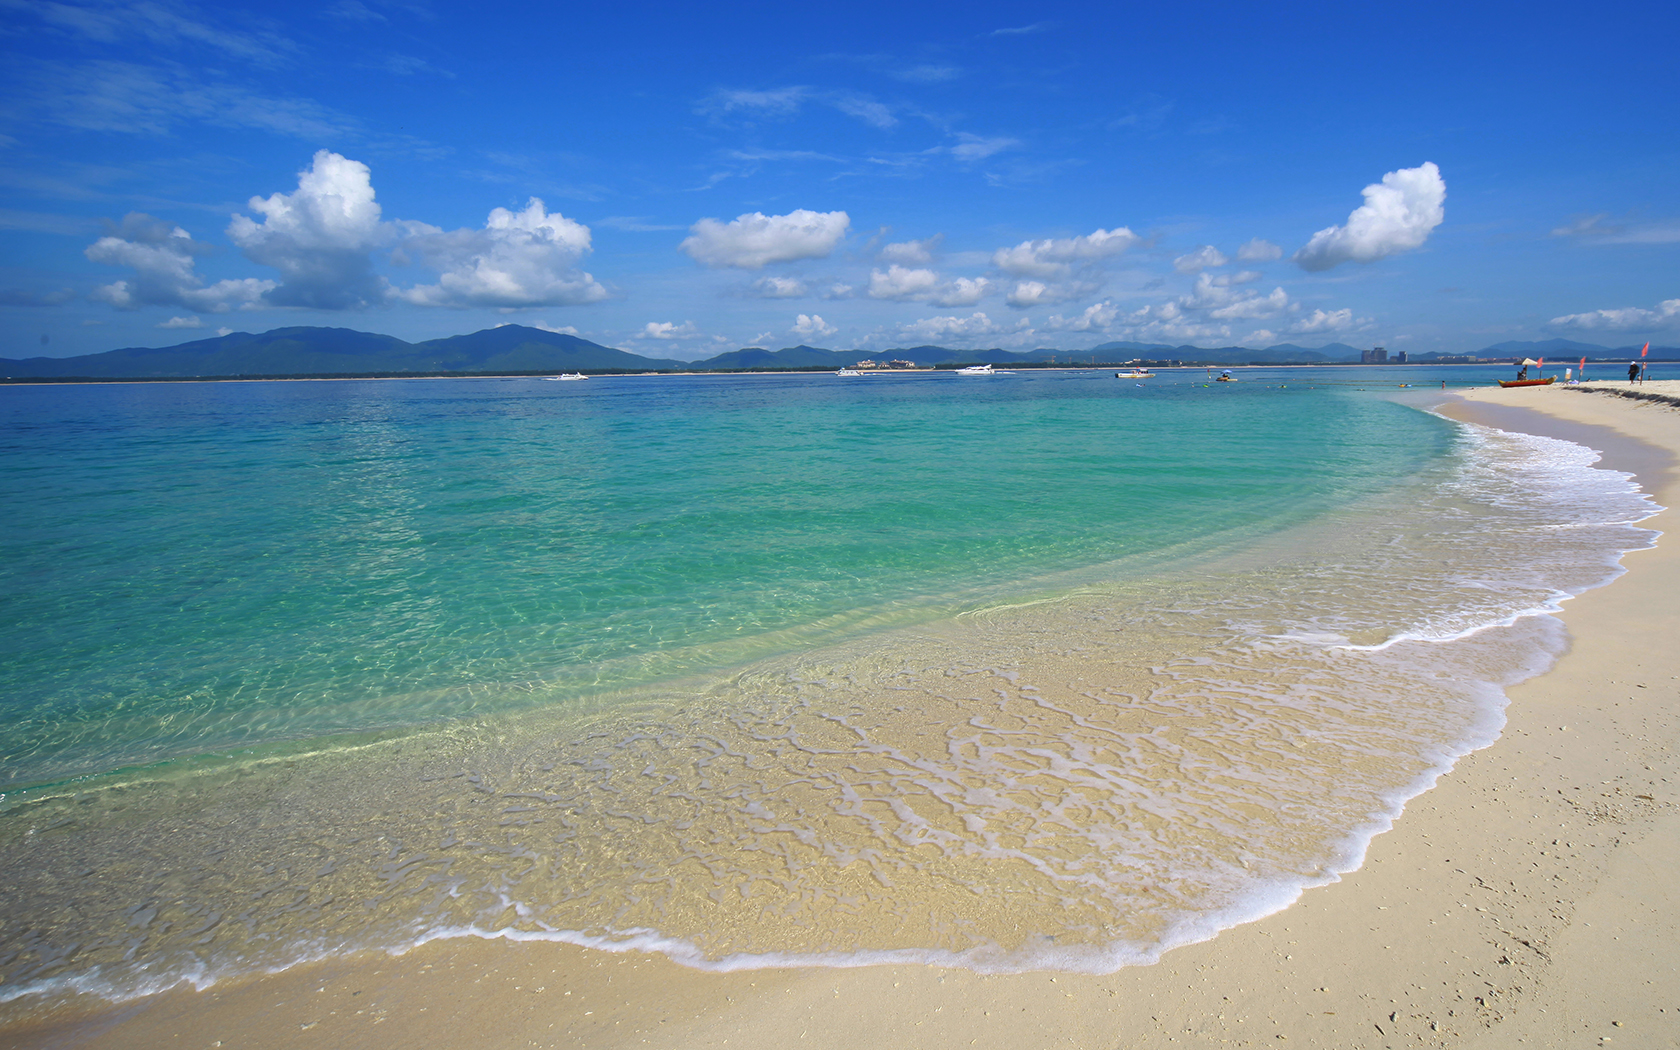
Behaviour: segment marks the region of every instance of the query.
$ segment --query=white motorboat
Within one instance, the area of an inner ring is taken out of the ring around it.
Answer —
[[[961,368],[956,370],[956,374],[968,376],[991,376],[997,374],[995,368],[990,364],[980,364]]]
[[[567,373],[556,376],[542,377],[547,381],[582,381],[590,378],[586,375],[581,373]]]
[[[1116,372],[1116,378],[1129,379],[1154,378],[1154,374],[1146,369],[1142,368],[1135,368],[1125,371]]]
[[[835,372],[835,375],[845,377],[854,377],[866,374],[853,368],[842,367]]]

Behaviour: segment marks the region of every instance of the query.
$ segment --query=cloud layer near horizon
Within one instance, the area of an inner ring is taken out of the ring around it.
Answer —
[[[1654,332],[1680,329],[1680,298],[1664,300],[1653,309],[1635,308],[1604,309],[1555,317],[1548,322],[1551,327],[1589,331],[1598,330],[1617,332]]]
[[[1162,260],[1121,261],[1152,242],[1120,225],[1078,234],[1030,239],[983,253],[969,251],[945,257],[945,233],[892,242],[841,258],[842,280],[799,272],[810,264],[833,265],[852,228],[848,212],[799,209],[780,214],[749,212],[728,221],[702,217],[675,248],[708,270],[773,271],[727,294],[750,300],[856,300],[950,308],[979,307],[989,298],[1017,311],[1075,303],[1073,312],[1003,322],[987,311],[903,321],[850,336],[856,345],[938,337],[1030,340],[1049,332],[1086,332],[1146,341],[1232,340],[1236,323],[1266,322],[1249,336],[1355,331],[1372,323],[1345,307],[1307,309],[1281,285],[1264,294],[1250,286],[1264,278],[1262,270],[1227,271],[1234,259],[1263,266],[1282,257],[1281,248],[1259,237],[1230,249],[1207,243],[1165,258],[1178,278],[1195,278],[1182,294],[1132,292],[1146,301],[1124,307],[1111,296],[1094,302],[1125,268],[1145,274]],[[448,230],[419,220],[385,218],[368,164],[320,149],[292,191],[254,197],[227,225],[228,238],[248,260],[277,272],[278,278],[238,277],[211,282],[197,273],[198,261],[214,250],[177,228],[134,213],[86,250],[90,260],[131,269],[132,277],[99,287],[94,296],[124,310],[157,305],[210,313],[280,307],[340,311],[390,304],[509,311],[541,307],[581,307],[614,297],[582,264],[594,248],[591,229],[529,197],[522,208],[492,207],[483,227]],[[1319,232],[1295,260],[1333,258],[1374,259],[1420,242],[1439,221],[1444,187],[1433,164],[1391,173],[1365,190],[1366,202],[1344,225]],[[651,320],[628,332],[594,333],[606,339],[650,339],[713,348],[732,339],[693,321]],[[793,312],[786,331],[806,341],[845,333],[845,318],[827,318],[808,309]],[[404,266],[435,271],[433,282],[397,283]],[[981,272],[943,274],[940,259]],[[197,319],[181,318],[170,323],[187,328]]]

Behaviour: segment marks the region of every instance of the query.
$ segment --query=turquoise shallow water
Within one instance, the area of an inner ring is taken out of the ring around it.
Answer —
[[[241,744],[427,721],[522,704],[536,683],[555,696],[710,668],[888,623],[927,617],[1052,571],[1134,557],[1143,568],[1248,534],[1276,530],[1377,490],[1447,452],[1447,424],[1349,389],[1251,382],[1208,386],[1202,373],[1173,373],[1140,386],[1105,373],[1037,372],[976,381],[947,374],[843,380],[830,375],[606,378],[573,384],[495,380],[123,385],[0,389],[0,500],[8,507],[0,554],[0,733],[5,788]]]
[[[702,968],[925,961],[988,970],[1114,970],[1271,911],[1358,866],[1367,843],[1459,757],[1497,737],[1508,684],[1543,670],[1565,644],[1557,603],[1614,577],[1622,552],[1649,545],[1649,500],[1580,445],[1453,423],[1428,413],[1425,370],[1247,369],[1235,385],[1180,371],[1138,385],[1101,371],[845,378],[826,375],[0,388],[0,770],[0,1001],[13,1011],[74,988],[118,999],[335,954],[473,934],[654,951]]]

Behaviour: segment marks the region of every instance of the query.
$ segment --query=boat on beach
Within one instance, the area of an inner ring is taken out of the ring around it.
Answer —
[[[1544,368],[1544,358],[1536,359],[1526,357],[1517,362],[1520,369],[1517,378],[1512,380],[1499,380],[1499,386],[1503,388],[1550,385],[1556,381],[1557,376],[1547,377],[1529,378],[1528,369],[1532,367],[1539,369]]]

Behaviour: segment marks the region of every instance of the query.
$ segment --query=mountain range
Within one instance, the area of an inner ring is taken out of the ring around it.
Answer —
[[[743,348],[693,362],[643,356],[567,334],[510,324],[463,335],[410,343],[395,337],[340,328],[289,327],[258,334],[235,333],[159,348],[127,348],[68,358],[0,359],[0,378],[186,378],[201,377],[463,373],[717,371],[833,369],[865,359],[907,360],[923,367],[987,362],[995,365],[1114,364],[1136,359],[1204,364],[1297,363],[1341,363],[1359,361],[1360,350],[1339,342],[1313,349],[1285,343],[1262,349],[1235,346],[1211,349],[1155,343],[1109,342],[1083,352],[1044,348],[1021,352],[999,349],[956,349],[927,345],[876,352],[826,349],[802,345],[780,349]],[[1542,342],[1506,342],[1486,348],[1469,356],[1624,355],[1628,352],[1559,338]],[[1431,360],[1442,355],[1428,353],[1413,360]],[[1677,351],[1661,347],[1659,356],[1668,357]]]

